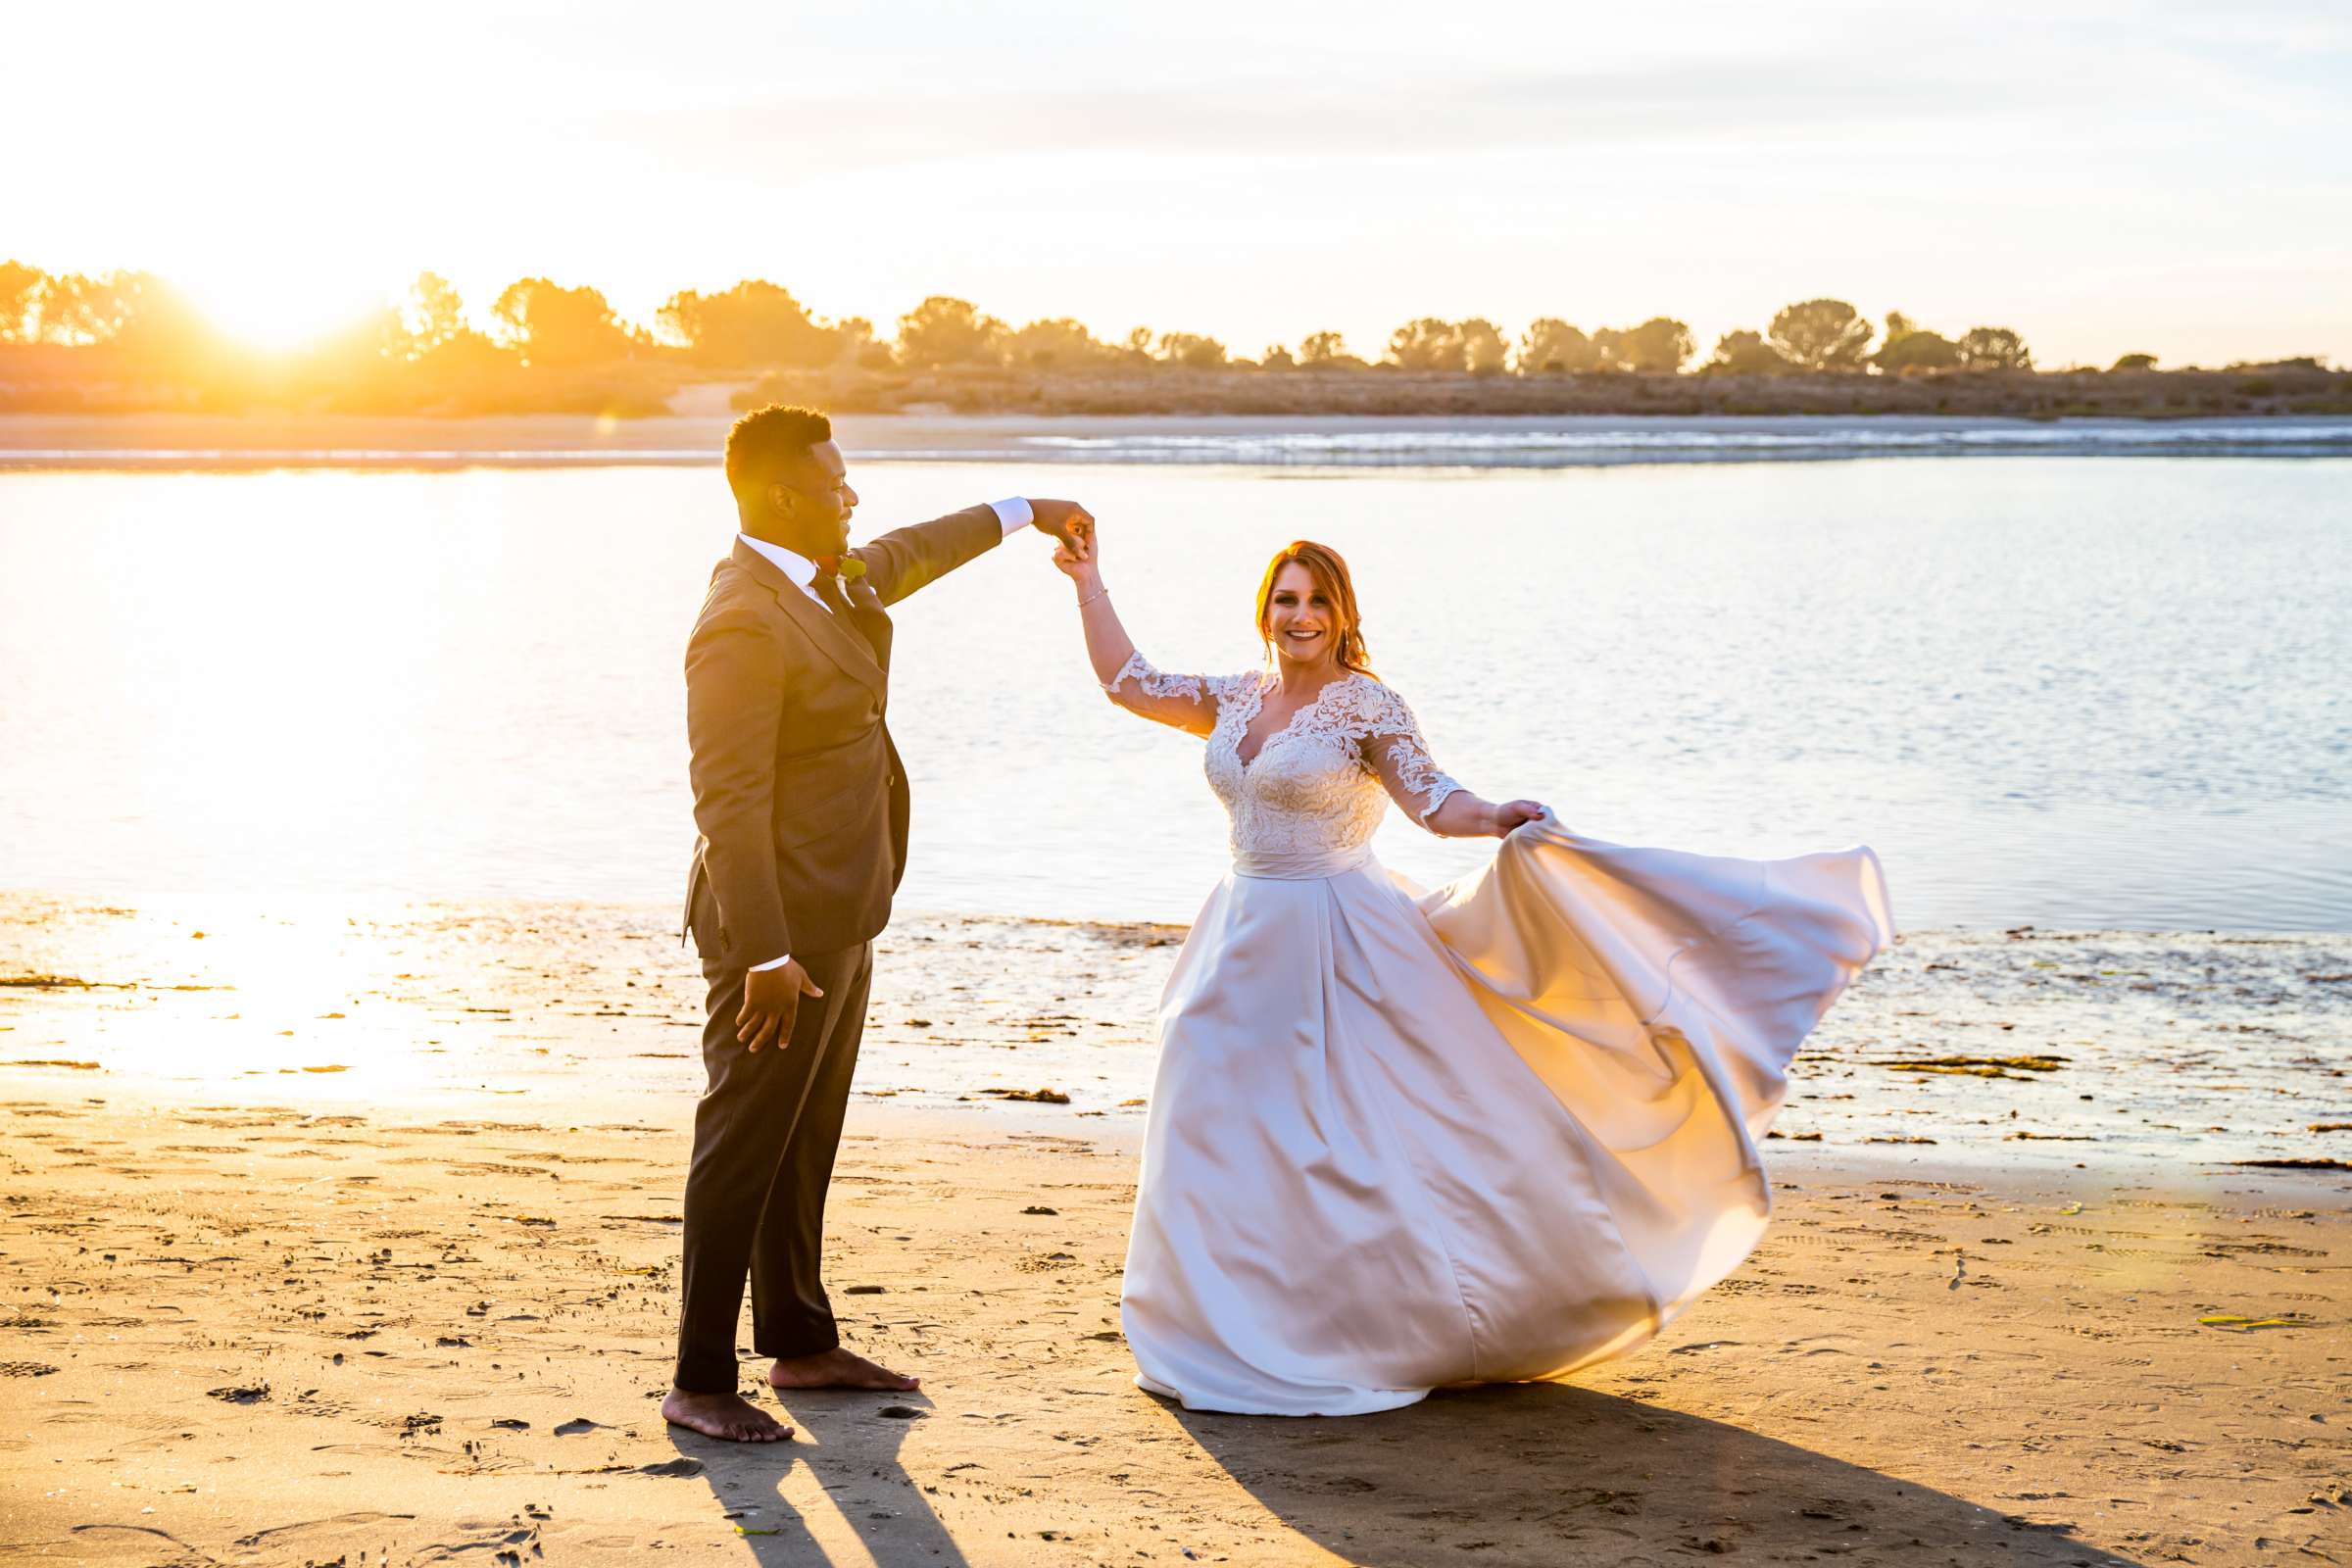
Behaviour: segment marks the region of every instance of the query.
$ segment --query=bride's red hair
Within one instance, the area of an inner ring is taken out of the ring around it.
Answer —
[[[1341,620],[1336,657],[1342,668],[1373,676],[1361,629],[1361,621],[1349,570],[1344,559],[1332,548],[1310,541],[1297,540],[1277,551],[1264,571],[1257,597],[1256,625],[1270,661],[1273,655],[1269,612],[1276,580],[1284,566],[1295,562],[1305,566]]]

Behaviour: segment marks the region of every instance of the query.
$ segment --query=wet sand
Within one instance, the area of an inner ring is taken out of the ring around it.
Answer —
[[[508,907],[237,926],[201,913],[14,899],[0,912],[0,1115],[7,1164],[0,1293],[0,1557],[38,1563],[644,1561],[657,1549],[759,1563],[1666,1563],[1727,1553],[1757,1562],[1964,1563],[2352,1562],[2352,1170],[2231,1166],[2191,1127],[2147,1158],[2147,1128],[2046,1146],[2008,1133],[2146,1093],[2268,1119],[2294,1159],[2342,1159],[2341,1102],[2340,937],[2228,950],[2203,937],[2149,938],[2137,964],[2116,935],[1909,938],[1835,1013],[1772,1145],[1780,1216],[1757,1255],[1642,1352],[1561,1385],[1449,1391],[1406,1411],[1338,1422],[1191,1415],[1134,1390],[1115,1311],[1141,1108],[1077,1069],[1124,1061],[1175,932],[909,917],[895,934],[830,1215],[831,1279],[852,1345],[921,1375],[921,1396],[800,1395],[774,1401],[801,1430],[790,1446],[746,1450],[668,1431],[655,1412],[672,1346],[679,1197],[694,1085],[691,971],[650,911]],[[2196,1070],[2134,1077],[2126,1043],[2176,1032]],[[1981,1070],[1927,1075],[1875,1064],[1969,1055]],[[989,1088],[1053,1088],[1070,1102],[1005,1102]],[[1981,1068],[2073,1046],[2069,1063]]]
[[[321,899],[246,904],[224,897],[105,902],[0,893],[0,1083],[65,1073],[94,1092],[383,1102],[514,1107],[550,1096],[600,1120],[699,1093],[703,986],[671,906],[509,901],[402,905]],[[1777,1131],[1783,1156],[1908,1152],[1949,1162],[2066,1168],[2081,1160],[2229,1175],[2235,1160],[2351,1159],[2352,1124],[2352,936],[2039,931],[1912,931],[1861,977],[1805,1044]],[[1139,1142],[1154,1066],[1154,1009],[1182,926],[903,912],[881,939],[857,1095],[904,1109],[1012,1114],[997,1098],[1049,1086],[1069,1100],[1038,1128]]]

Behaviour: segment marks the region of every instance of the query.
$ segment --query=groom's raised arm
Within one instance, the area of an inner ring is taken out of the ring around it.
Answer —
[[[884,605],[894,604],[983,554],[1029,521],[1027,503],[1016,500],[967,508],[940,518],[890,531],[850,552],[865,564],[867,579]]]
[[[706,614],[691,636],[686,661],[691,781],[696,824],[707,843],[704,865],[718,908],[722,956],[728,964],[746,967],[767,963],[791,952],[789,927],[778,883],[773,846],[773,795],[784,678],[781,650],[756,614],[740,610]]]
[[[935,520],[891,531],[851,552],[865,564],[868,579],[883,604],[894,604],[974,559],[1013,533],[1032,525],[1059,540],[1071,529],[1092,526],[1092,518],[1076,503],[1016,497],[959,511]]]

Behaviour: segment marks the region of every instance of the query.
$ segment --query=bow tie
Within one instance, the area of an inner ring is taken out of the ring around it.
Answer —
[[[818,556],[810,558],[819,570],[829,575],[834,575],[853,580],[865,574],[865,563],[854,555],[837,556]]]

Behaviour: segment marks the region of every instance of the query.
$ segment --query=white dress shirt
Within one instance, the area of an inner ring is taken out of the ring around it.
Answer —
[[[811,559],[780,546],[740,533],[738,539],[777,566],[810,601],[832,612],[812,586],[817,567]],[[1006,537],[1032,523],[1035,514],[1029,501],[1021,496],[989,503],[1000,519]],[[749,966],[755,970],[769,970],[782,966],[791,956],[787,954],[768,961]]]

